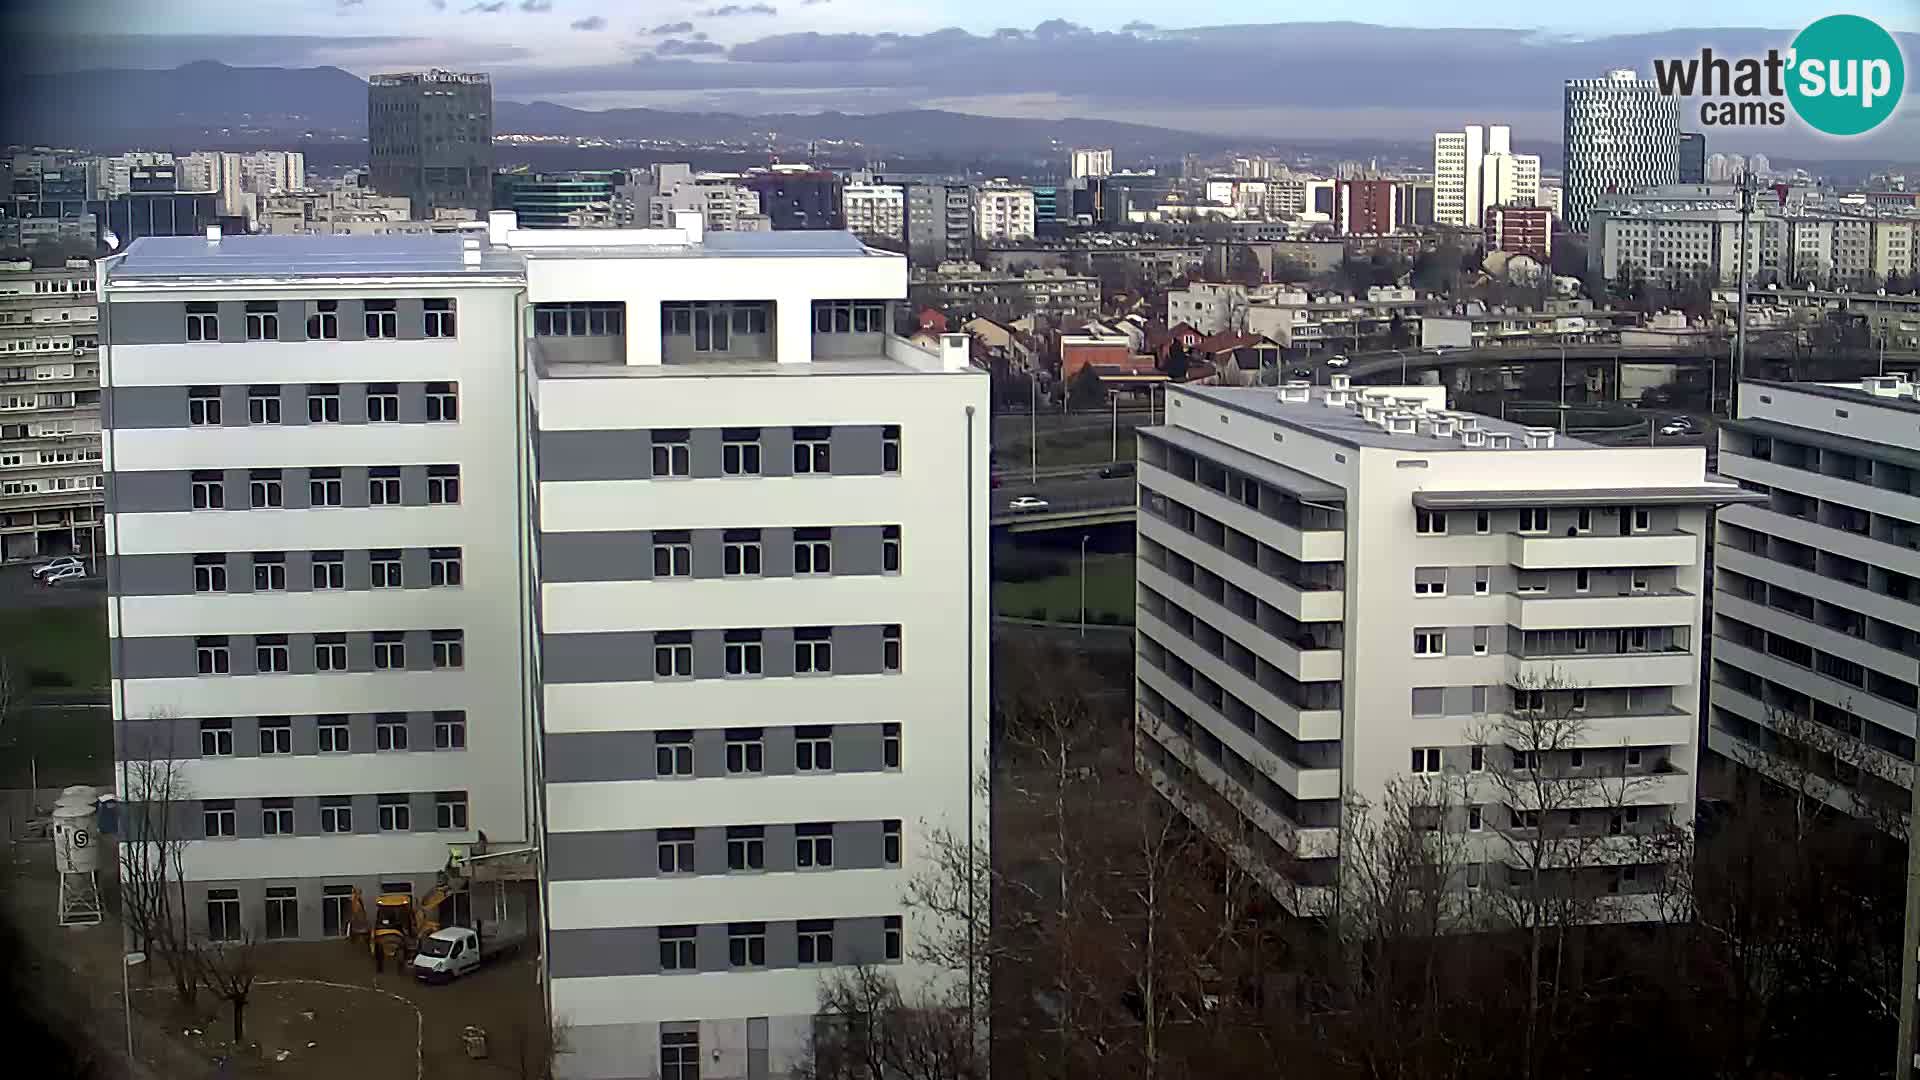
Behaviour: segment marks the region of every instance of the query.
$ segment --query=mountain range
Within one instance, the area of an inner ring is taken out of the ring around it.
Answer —
[[[366,135],[366,81],[340,68],[235,67],[203,60],[171,69],[109,69],[57,74],[18,74],[0,84],[7,105],[0,142],[106,149],[136,146],[209,146],[274,139],[358,140]],[[1230,142],[1221,137],[1100,119],[1008,119],[926,109],[862,114],[841,113],[746,115],[633,108],[590,111],[542,101],[527,103],[499,100],[495,104],[495,133],[617,140],[656,140],[760,146],[828,140],[854,141],[877,151],[904,154],[1058,154],[1062,145],[1109,145],[1133,158],[1219,150]]]

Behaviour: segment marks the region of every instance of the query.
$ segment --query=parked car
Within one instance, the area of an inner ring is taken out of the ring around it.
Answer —
[[[1100,478],[1115,478],[1133,476],[1135,472],[1135,465],[1131,462],[1116,462],[1102,468],[1099,473]]]
[[[439,930],[422,940],[411,965],[416,978],[424,982],[442,982],[449,981],[514,953],[522,942],[518,936],[486,940],[476,930],[455,926]]]
[[[74,556],[62,556],[35,567],[31,571],[32,578],[43,579],[56,572],[77,568],[85,571],[81,560]]]
[[[1335,369],[1339,369],[1346,368],[1350,362],[1348,357],[1344,355],[1336,355],[1329,358],[1326,362],[1327,367]]]
[[[1675,422],[1666,424],[1660,428],[1660,434],[1667,436],[1681,436],[1694,434],[1693,429],[1690,425]]]
[[[1049,504],[1046,500],[1031,496],[1022,496],[1012,499],[1008,504],[1008,511],[1016,513],[1034,512],[1047,509]]]
[[[53,586],[61,582],[78,579],[86,577],[86,571],[83,565],[75,564],[61,567],[39,577],[40,584],[47,586]]]

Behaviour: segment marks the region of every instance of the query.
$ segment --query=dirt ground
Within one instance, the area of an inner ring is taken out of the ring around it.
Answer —
[[[120,966],[122,930],[112,915],[97,927],[61,928],[56,924],[57,885],[46,843],[14,844],[0,882],[4,915],[21,928],[36,977],[72,1029],[87,1034],[105,1075],[140,1079],[202,1076],[288,1080],[471,1080],[539,1076],[544,1043],[535,954],[530,950],[446,986],[426,986],[391,969],[376,975],[365,949],[343,941],[264,944],[258,947],[260,973],[245,1012],[245,1045],[234,1047],[230,1007],[202,989],[192,1009],[181,1006],[164,966],[139,965],[131,978],[136,1066],[128,1067]],[[488,1055],[483,1061],[468,1057],[461,1035],[469,1024],[487,1033]]]

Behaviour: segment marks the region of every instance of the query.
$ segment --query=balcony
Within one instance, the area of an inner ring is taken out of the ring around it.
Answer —
[[[1344,618],[1344,591],[1336,589],[1305,589],[1264,571],[1189,533],[1147,511],[1137,518],[1140,533],[1256,596],[1290,617],[1302,622],[1338,622]]]
[[[1279,845],[1302,858],[1330,858],[1338,854],[1339,830],[1335,827],[1302,828],[1260,799],[1218,764],[1196,751],[1190,741],[1147,709],[1137,710],[1140,731],[1152,739],[1223,797]],[[1149,762],[1149,771],[1156,768]]]
[[[1695,714],[1677,709],[1647,714],[1598,714],[1576,713],[1570,715],[1579,720],[1579,729],[1567,743],[1566,749],[1602,749],[1623,747],[1680,746],[1694,743],[1698,726]]]
[[[1520,630],[1562,630],[1627,628],[1657,626],[1689,626],[1700,609],[1701,599],[1697,594],[1676,591],[1671,593],[1650,593],[1609,596],[1552,597],[1517,595],[1508,598],[1508,622]]]
[[[1343,655],[1341,650],[1303,648],[1292,641],[1277,637],[1161,569],[1143,561],[1136,566],[1139,583],[1182,606],[1230,638],[1260,655],[1290,677],[1303,682],[1338,681],[1343,677]]]
[[[1591,534],[1560,536],[1509,534],[1509,562],[1522,569],[1563,569],[1666,566],[1692,566],[1699,558],[1700,537],[1694,533],[1676,531],[1667,533]]]
[[[1141,485],[1216,520],[1226,526],[1268,543],[1290,557],[1303,562],[1339,562],[1345,558],[1345,532],[1339,529],[1301,529],[1228,497],[1213,489],[1176,476],[1159,466],[1142,462],[1138,469]]]
[[[1700,658],[1688,649],[1610,654],[1577,653],[1510,658],[1508,680],[1515,686],[1562,686],[1570,688],[1612,688],[1658,686],[1687,686],[1694,683],[1700,667]]]
[[[1139,675],[1172,706],[1201,721],[1216,738],[1273,780],[1296,799],[1340,799],[1340,771],[1337,766],[1314,768],[1300,766],[1284,758],[1249,733],[1231,723],[1214,708],[1160,670],[1149,665],[1141,665]]]

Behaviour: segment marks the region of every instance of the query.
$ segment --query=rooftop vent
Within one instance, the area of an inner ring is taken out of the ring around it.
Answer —
[[[1463,414],[1458,417],[1459,431],[1463,432],[1479,431],[1479,419],[1471,414]]]
[[[1529,449],[1549,449],[1553,447],[1555,442],[1555,433],[1553,429],[1547,428],[1530,427],[1523,430],[1524,446]]]
[[[1386,427],[1390,433],[1410,435],[1415,434],[1417,419],[1413,414],[1402,412],[1388,414]]]
[[[1329,389],[1323,396],[1323,403],[1330,408],[1346,408],[1350,403],[1350,393],[1344,390],[1336,389]]]
[[[222,236],[221,227],[217,224],[206,226],[205,233],[205,239],[210,244],[216,244],[220,243]]]
[[[1470,448],[1481,448],[1487,445],[1487,432],[1481,430],[1463,428],[1457,435],[1462,446]]]
[[[1499,450],[1508,449],[1511,444],[1511,432],[1487,432],[1487,448]]]
[[[1394,398],[1395,402],[1402,411],[1410,412],[1416,415],[1426,415],[1426,399],[1416,396],[1403,396]]]
[[[1906,396],[1903,377],[1896,375],[1865,377],[1862,381],[1862,389],[1876,397],[1891,397]]]
[[[1450,417],[1434,417],[1429,422],[1431,435],[1436,438],[1450,438],[1454,434],[1456,421]]]
[[[1295,380],[1287,382],[1280,387],[1278,393],[1278,400],[1285,403],[1307,403],[1310,398],[1310,384],[1305,381]]]
[[[1351,386],[1350,376],[1343,373],[1330,374],[1329,383],[1330,388],[1334,390],[1345,391],[1349,390]]]

